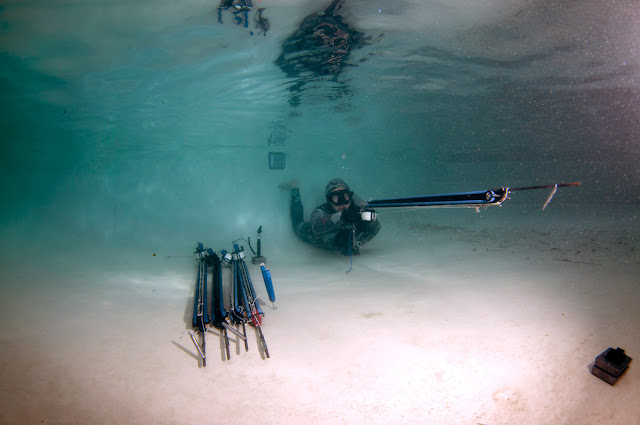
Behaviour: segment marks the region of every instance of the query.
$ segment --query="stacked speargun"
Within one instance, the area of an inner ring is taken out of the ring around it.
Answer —
[[[236,342],[243,340],[246,352],[249,348],[246,323],[253,325],[257,332],[259,349],[266,359],[270,357],[262,329],[262,320],[264,313],[261,307],[246,264],[244,250],[235,243],[232,254],[222,249],[220,257],[210,248],[205,248],[199,241],[195,252],[198,258],[198,276],[196,282],[193,313],[193,326],[197,332],[190,331],[189,334],[202,360],[202,365],[206,367],[206,346],[205,339],[206,331],[220,336],[224,346],[223,358],[230,359],[230,345],[228,332],[232,333],[237,337]],[[266,290],[275,310],[275,295],[270,272],[264,264],[260,265]],[[230,269],[230,280],[227,290],[226,304],[222,269],[224,265]],[[207,279],[210,268],[212,276],[211,303],[207,303],[208,296]],[[211,327],[215,328],[220,332],[215,332]]]

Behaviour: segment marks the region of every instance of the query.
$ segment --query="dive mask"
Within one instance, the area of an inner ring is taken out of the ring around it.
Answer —
[[[341,189],[343,190],[334,191],[330,193],[328,199],[332,204],[336,206],[340,206],[345,205],[351,202],[352,196],[353,193],[346,189]]]

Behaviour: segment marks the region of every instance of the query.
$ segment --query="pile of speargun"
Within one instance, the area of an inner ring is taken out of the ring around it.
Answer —
[[[252,325],[256,331],[258,346],[263,358],[269,358],[270,354],[262,330],[262,320],[264,313],[261,307],[246,264],[243,248],[234,243],[234,251],[230,253],[222,249],[220,257],[210,248],[205,248],[199,241],[195,253],[198,257],[198,274],[196,283],[193,312],[193,327],[197,330],[189,334],[202,360],[202,365],[206,367],[206,346],[205,337],[207,332],[215,334],[221,338],[223,350],[223,358],[230,359],[230,341],[228,331],[236,336],[235,342],[238,346],[241,339],[244,343],[245,351],[249,349],[246,324]],[[262,275],[269,298],[275,310],[275,296],[270,272],[265,265],[260,264]],[[223,283],[223,265],[230,269],[230,279],[225,291]],[[208,297],[207,281],[210,272],[212,276],[211,303],[207,303]]]

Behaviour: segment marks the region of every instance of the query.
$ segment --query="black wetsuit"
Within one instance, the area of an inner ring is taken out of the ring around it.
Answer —
[[[313,212],[309,221],[304,221],[303,215],[304,211],[300,196],[299,190],[295,187],[291,192],[291,215],[293,228],[296,234],[303,240],[321,248],[340,252],[344,254],[357,254],[361,245],[371,240],[379,231],[381,226],[378,221],[359,221],[351,223],[343,221],[340,213],[335,211],[328,202],[317,207]],[[352,231],[355,225],[355,243],[351,240],[353,236]]]

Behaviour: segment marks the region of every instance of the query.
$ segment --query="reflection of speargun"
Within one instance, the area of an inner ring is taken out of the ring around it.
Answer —
[[[246,28],[248,25],[248,12],[252,10],[252,0],[231,0],[222,0],[218,8],[218,22],[222,25],[222,12],[231,8],[233,9],[234,18],[237,24],[243,24]],[[238,14],[242,15],[239,18]]]
[[[222,11],[228,9],[233,6],[233,1],[235,0],[221,0],[220,6],[218,8],[218,21],[221,25],[223,23],[222,20]]]
[[[262,30],[258,32],[258,34],[262,33],[265,37],[267,32],[270,28],[270,22],[268,18],[263,18],[262,14],[265,9],[266,8],[260,8],[259,7],[258,12],[254,18],[254,20],[256,23],[256,28],[260,28]]]

